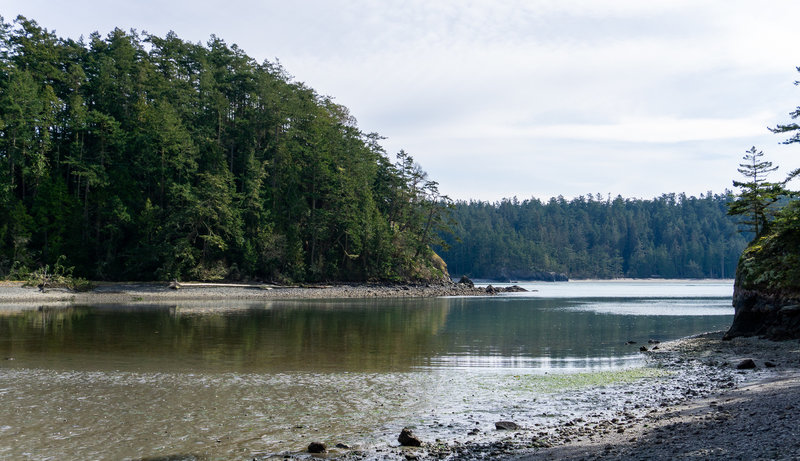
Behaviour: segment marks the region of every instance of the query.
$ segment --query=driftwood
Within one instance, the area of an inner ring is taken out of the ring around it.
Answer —
[[[212,283],[190,282],[183,282],[171,281],[168,287],[173,289],[188,288],[236,288],[259,289],[270,290],[274,288],[275,286],[260,284],[244,284],[222,283]]]
[[[185,282],[171,281],[168,286],[172,289],[189,288],[234,288],[257,289],[269,290],[277,288],[294,288],[317,289],[322,289],[333,288],[333,285],[293,285],[255,284],[216,283],[194,282]]]

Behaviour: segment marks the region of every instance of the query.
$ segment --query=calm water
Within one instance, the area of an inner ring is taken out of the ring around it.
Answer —
[[[444,298],[421,300],[363,300],[197,303],[176,305],[82,306],[22,310],[0,307],[0,357],[14,358],[0,362],[0,458],[81,457],[111,459],[190,454],[234,459],[303,449],[312,439],[361,446],[391,443],[401,427],[434,421],[459,427],[467,417],[488,423],[500,416],[524,417],[520,404],[536,400],[536,396],[508,385],[521,375],[542,375],[641,366],[638,346],[625,345],[626,341],[668,340],[707,331],[726,329],[732,320],[732,282],[627,282],[525,283],[533,292],[486,298]],[[448,437],[446,429],[431,435]]]

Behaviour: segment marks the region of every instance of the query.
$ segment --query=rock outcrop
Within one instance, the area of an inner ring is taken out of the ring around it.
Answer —
[[[760,336],[775,340],[794,339],[800,338],[800,227],[797,223],[800,219],[800,213],[796,212],[788,212],[774,223],[770,231],[753,241],[744,252],[738,264],[733,297],[735,312],[733,324],[725,335],[726,339],[741,336]]]
[[[474,286],[474,283],[470,278],[465,275],[463,275],[459,281],[458,283],[461,284],[465,285],[471,288],[475,287]]]

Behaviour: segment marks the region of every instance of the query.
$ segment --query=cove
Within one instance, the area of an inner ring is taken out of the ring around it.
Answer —
[[[140,304],[0,309],[0,357],[8,358],[0,366],[0,457],[135,458],[179,455],[233,459],[301,452],[313,439],[368,449],[393,444],[400,427],[411,426],[424,438],[449,440],[503,418],[527,423],[567,412],[581,412],[582,402],[570,403],[556,396],[561,388],[598,382],[590,377],[612,372],[616,378],[649,376],[637,347],[652,339],[662,341],[726,328],[732,319],[731,281],[579,282],[523,285],[533,292],[482,298],[463,298],[187,303],[176,305]]]

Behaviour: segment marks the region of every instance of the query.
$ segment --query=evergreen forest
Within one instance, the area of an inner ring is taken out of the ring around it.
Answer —
[[[76,275],[98,280],[259,279],[278,281],[433,279],[446,273],[442,262],[430,248],[443,221],[447,200],[410,155],[402,152],[390,158],[382,148],[378,134],[361,132],[347,109],[294,79],[276,62],[258,63],[239,48],[213,36],[204,44],[186,42],[171,33],[164,37],[116,29],[105,36],[95,33],[79,40],[61,38],[21,15],[10,24],[0,18],[0,259],[0,276],[20,278],[39,267],[70,266]]]
[[[740,255],[752,235],[739,232],[736,218],[728,215],[728,205],[733,199],[730,193],[719,195],[710,192],[699,197],[671,194],[665,194],[652,200],[613,198],[590,194],[567,201],[562,196],[548,201],[507,199],[497,203],[476,201],[456,203],[453,210],[454,232],[444,236],[451,248],[443,254],[451,274],[499,280],[573,278],[661,277],[666,278],[733,278]]]
[[[22,279],[35,270],[69,266],[76,276],[99,280],[165,280],[402,281],[438,279],[449,274],[485,278],[535,278],[552,271],[570,277],[731,277],[747,239],[737,232],[734,218],[725,215],[730,196],[707,194],[699,198],[670,194],[651,200],[589,197],[566,199],[455,203],[439,193],[438,186],[407,153],[386,154],[378,134],[361,132],[349,110],[294,79],[278,62],[257,62],[239,48],[213,36],[204,44],[187,42],[171,33],[164,37],[117,29],[103,36],[96,32],[78,40],[62,38],[21,16],[10,23],[0,20],[0,278]]]

